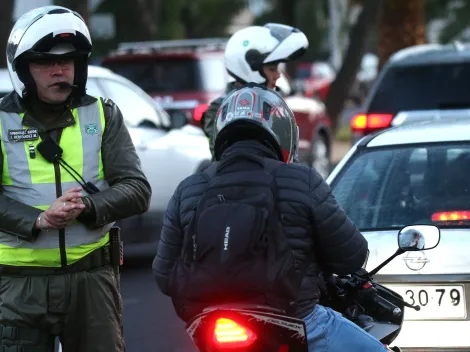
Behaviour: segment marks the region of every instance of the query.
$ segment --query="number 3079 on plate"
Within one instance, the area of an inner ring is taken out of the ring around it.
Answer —
[[[397,285],[391,284],[385,286],[401,295],[405,301],[413,305],[418,305],[422,308],[418,311],[411,308],[405,308],[405,320],[437,320],[466,319],[466,302],[464,285],[442,285],[437,286],[429,285]]]

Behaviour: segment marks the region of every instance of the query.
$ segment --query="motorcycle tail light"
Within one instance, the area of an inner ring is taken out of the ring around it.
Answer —
[[[252,331],[248,328],[241,325],[231,319],[224,318],[220,318],[216,320],[214,331],[214,342],[218,348],[223,349],[242,348],[251,346],[257,339],[257,335]]]

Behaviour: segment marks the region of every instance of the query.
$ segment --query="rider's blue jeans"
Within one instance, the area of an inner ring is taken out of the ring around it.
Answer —
[[[347,319],[337,312],[329,308],[317,304],[313,311],[304,320],[306,324],[309,352],[366,352],[380,352],[388,350],[375,338]]]

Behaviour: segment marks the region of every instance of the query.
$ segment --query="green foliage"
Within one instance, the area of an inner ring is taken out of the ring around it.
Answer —
[[[446,43],[461,39],[464,31],[469,27],[470,7],[470,1],[440,0],[426,0],[425,3],[426,21],[429,22],[436,19],[443,19],[447,21],[447,23],[442,30],[439,37],[439,42]]]
[[[327,51],[328,29],[328,0],[292,0],[291,2],[292,6],[295,6],[294,19],[294,25],[304,32],[309,40],[309,49],[305,56],[301,59],[307,61],[316,59],[321,52]],[[256,18],[254,24],[261,25],[270,22],[286,23],[284,17],[281,11],[275,6],[271,11],[267,12]]]
[[[185,30],[186,38],[220,37],[228,35],[226,30],[232,19],[236,15],[245,7],[245,0],[238,0],[179,0],[183,3],[180,8],[180,21]]]
[[[426,20],[428,22],[435,19],[443,18],[447,17],[447,8],[449,1],[450,0],[426,0],[424,4],[425,8]]]
[[[469,27],[470,9],[470,2],[464,0],[461,7],[452,9],[451,11],[448,11],[448,19],[450,20],[447,25],[443,28],[439,39],[441,43],[448,43],[455,40],[461,39],[462,32]]]
[[[345,124],[347,125],[342,125],[338,128],[336,133],[335,136],[335,140],[340,141],[347,142],[351,141],[352,137],[352,132],[350,127],[349,124]]]
[[[95,40],[94,56],[101,56],[117,46],[117,42],[177,39],[212,37],[228,37],[226,30],[234,16],[245,7],[245,0],[118,0],[104,0],[95,12],[100,13],[110,13],[115,16],[116,30],[116,38],[112,40]]]

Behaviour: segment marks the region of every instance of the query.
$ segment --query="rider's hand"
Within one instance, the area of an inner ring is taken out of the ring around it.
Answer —
[[[52,204],[43,214],[43,223],[51,225],[47,228],[60,229],[64,228],[82,212],[85,207],[82,201],[76,201],[83,196],[80,192],[83,188],[77,187],[68,190],[60,197],[55,200]]]

